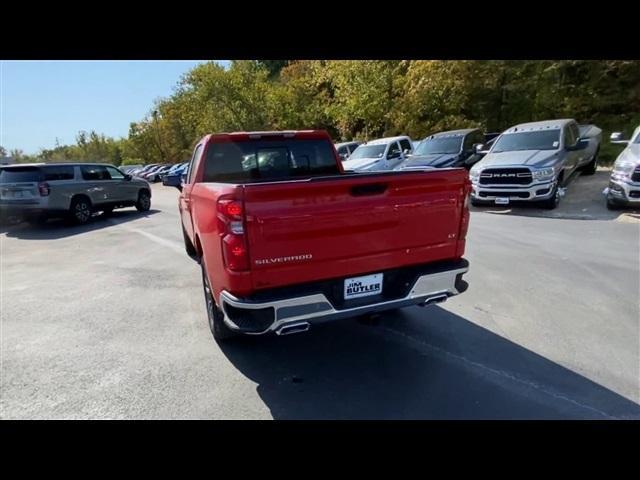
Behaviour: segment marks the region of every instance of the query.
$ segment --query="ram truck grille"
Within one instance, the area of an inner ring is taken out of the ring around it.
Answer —
[[[529,185],[532,181],[532,172],[527,168],[511,168],[497,169],[491,168],[483,171],[480,175],[480,179],[479,183],[482,185]]]

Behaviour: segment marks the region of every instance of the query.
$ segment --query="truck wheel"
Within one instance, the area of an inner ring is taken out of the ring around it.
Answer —
[[[90,220],[92,213],[92,207],[90,201],[84,197],[80,197],[73,200],[70,207],[69,214],[71,220],[75,223],[80,225],[85,224]]]
[[[597,169],[598,151],[596,151],[593,158],[588,164],[583,167],[581,173],[584,175],[594,175]]]
[[[148,211],[150,208],[151,202],[150,198],[150,194],[146,191],[143,190],[139,192],[138,199],[136,203],[136,209],[140,212]]]
[[[607,209],[612,211],[619,210],[621,209],[621,205],[617,202],[607,197],[606,201],[606,205]]]
[[[224,315],[215,302],[210,284],[206,273],[206,269],[203,259],[201,265],[203,285],[205,300],[210,331],[216,341],[225,341],[237,336],[238,334],[229,328],[224,322],[223,317]]]
[[[552,195],[549,199],[545,200],[539,202],[539,205],[543,208],[548,210],[552,210],[556,208],[559,204],[560,200],[560,190],[557,184]]]

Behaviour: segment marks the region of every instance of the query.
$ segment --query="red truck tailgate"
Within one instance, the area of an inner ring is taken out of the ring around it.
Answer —
[[[259,289],[364,273],[373,273],[391,268],[455,258],[463,208],[468,173],[462,169],[443,169],[431,171],[349,175],[298,181],[279,182],[264,184],[247,184],[243,187],[252,282],[255,289]]]

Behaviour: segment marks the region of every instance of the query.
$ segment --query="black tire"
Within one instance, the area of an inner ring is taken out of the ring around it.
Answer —
[[[557,208],[560,202],[560,189],[559,184],[556,184],[553,193],[549,199],[545,200],[539,202],[539,206],[544,209],[551,210]]]
[[[232,330],[225,324],[223,319],[224,315],[215,302],[206,272],[206,268],[203,261],[200,261],[201,265],[203,288],[208,319],[209,328],[215,340],[219,342],[224,342],[238,336],[238,333]]]
[[[139,191],[138,199],[136,203],[136,209],[140,212],[144,212],[149,210],[151,205],[151,197],[149,192],[145,190]]]
[[[581,173],[584,175],[592,175],[596,173],[597,167],[598,155],[599,151],[596,151],[593,158],[588,164],[583,167],[582,168]]]
[[[623,207],[622,206],[621,204],[607,197],[606,201],[606,205],[607,209],[612,211],[619,210]]]
[[[78,225],[82,225],[87,223],[91,218],[93,211],[91,203],[88,198],[84,197],[78,197],[73,200],[70,207],[69,214],[70,220],[74,223]]]

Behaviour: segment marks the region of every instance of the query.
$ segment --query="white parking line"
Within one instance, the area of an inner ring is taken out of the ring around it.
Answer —
[[[156,243],[167,247],[183,255],[185,255],[184,245],[180,243],[173,241],[165,239],[156,235],[137,228],[126,226],[109,219],[108,221],[113,225],[127,231],[136,233],[141,235]]]

